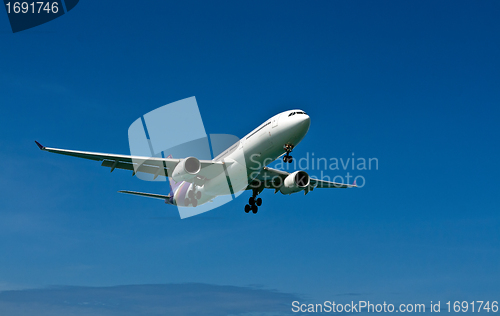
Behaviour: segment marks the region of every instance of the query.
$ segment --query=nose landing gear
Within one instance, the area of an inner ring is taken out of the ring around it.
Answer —
[[[286,152],[286,154],[287,155],[283,156],[283,162],[287,163],[292,163],[294,157],[290,156],[290,152],[291,153],[293,149],[293,145],[287,144],[286,145],[285,143],[284,148]]]

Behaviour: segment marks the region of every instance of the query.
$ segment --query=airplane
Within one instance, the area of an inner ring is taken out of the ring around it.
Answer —
[[[310,117],[303,111],[298,109],[281,112],[267,120],[212,160],[200,160],[195,157],[179,158],[145,157],[69,150],[46,147],[35,141],[38,147],[44,151],[93,160],[101,161],[103,166],[111,168],[111,172],[116,169],[133,170],[133,176],[137,172],[142,172],[157,175],[165,175],[169,178],[170,186],[170,193],[166,195],[123,190],[118,192],[128,194],[161,199],[167,204],[185,207],[195,207],[211,201],[218,196],[230,194],[242,190],[252,190],[252,195],[244,209],[246,213],[256,214],[263,201],[258,195],[266,188],[271,189],[286,195],[303,191],[307,194],[317,188],[355,188],[357,183],[347,184],[327,181],[311,178],[306,172],[301,170],[290,173],[268,167],[267,165],[281,157],[285,163],[290,163],[294,160],[290,154],[306,135],[310,126]],[[236,174],[243,174],[244,185],[237,188],[232,187],[229,193],[227,189],[228,183],[228,175],[234,170],[242,169],[243,164],[246,169]],[[241,157],[245,160],[242,164]]]

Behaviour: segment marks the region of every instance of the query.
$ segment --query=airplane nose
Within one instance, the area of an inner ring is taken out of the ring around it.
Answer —
[[[300,125],[306,130],[308,130],[310,126],[310,117],[307,115],[305,113],[301,119]]]

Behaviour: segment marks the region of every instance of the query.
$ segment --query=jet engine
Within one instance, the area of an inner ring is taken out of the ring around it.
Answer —
[[[310,179],[308,174],[304,171],[297,171],[288,175],[285,179],[283,184],[280,188],[280,192],[283,194],[289,194],[298,192],[305,189],[309,184],[310,183]]]
[[[201,169],[201,163],[197,158],[193,157],[187,157],[178,163],[172,172],[171,177],[174,181],[178,182],[183,181],[187,181],[193,179],[198,173]]]

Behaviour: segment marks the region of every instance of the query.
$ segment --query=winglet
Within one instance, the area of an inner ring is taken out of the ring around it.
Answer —
[[[35,141],[35,142],[40,149],[43,150],[46,148],[39,143],[40,142]]]

